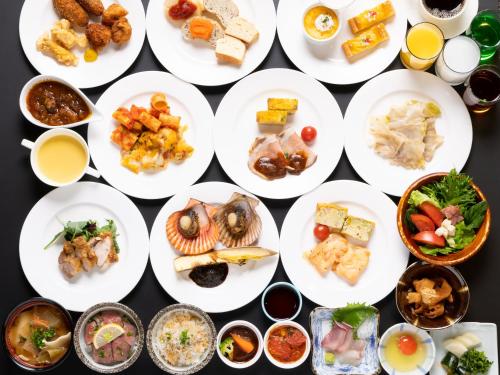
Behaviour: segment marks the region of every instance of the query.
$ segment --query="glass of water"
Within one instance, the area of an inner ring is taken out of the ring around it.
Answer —
[[[465,36],[458,36],[447,41],[443,49],[436,62],[435,67],[436,75],[451,85],[455,86],[464,83],[465,81],[475,68],[479,65],[481,56],[480,49],[477,43],[473,40]]]

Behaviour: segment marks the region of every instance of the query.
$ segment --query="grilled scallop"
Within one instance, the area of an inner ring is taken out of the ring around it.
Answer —
[[[259,202],[258,200],[238,193],[234,193],[229,202],[219,208],[216,213],[215,218],[220,234],[219,240],[227,247],[239,247],[248,246],[256,242],[261,233],[262,225],[260,217],[256,213],[255,209]]]
[[[178,251],[186,255],[194,255],[201,254],[213,249],[219,238],[219,232],[218,227],[215,223],[213,217],[217,208],[191,198],[187,205],[183,210],[172,213],[168,218],[166,226],[167,237],[172,246]]]

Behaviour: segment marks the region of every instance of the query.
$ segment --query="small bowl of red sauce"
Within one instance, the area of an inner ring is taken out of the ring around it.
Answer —
[[[292,284],[285,282],[278,282],[268,286],[262,295],[261,303],[263,311],[268,318],[274,322],[278,322],[295,319],[300,313],[302,306],[302,297],[299,290]]]
[[[271,363],[280,368],[287,369],[296,368],[306,361],[309,355],[311,347],[310,339],[308,334],[304,327],[293,321],[276,322],[268,329],[264,337],[264,351],[266,356]]]

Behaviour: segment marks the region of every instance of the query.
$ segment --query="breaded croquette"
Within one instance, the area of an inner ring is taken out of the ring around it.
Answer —
[[[128,11],[120,5],[115,3],[113,4],[112,4],[103,12],[101,21],[103,25],[111,26],[117,21],[121,18],[126,16],[128,13]]]
[[[86,28],[86,36],[91,46],[97,51],[101,50],[108,45],[111,39],[111,29],[108,27],[100,24],[94,23],[89,23]]]
[[[96,16],[101,16],[104,10],[104,8],[103,3],[99,0],[77,0],[78,3],[90,14]]]
[[[130,40],[132,33],[132,28],[128,21],[126,17],[123,17],[113,23],[111,30],[112,36],[112,41],[117,44],[122,44],[127,42]]]
[[[78,64],[78,60],[77,56],[67,49],[61,46],[55,42],[51,40],[48,33],[47,33],[40,37],[36,43],[37,49],[43,53],[53,57],[60,63],[67,66],[75,66]]]
[[[53,5],[56,12],[60,17],[68,20],[75,26],[85,27],[89,21],[89,17],[86,11],[74,0],[53,0]]]

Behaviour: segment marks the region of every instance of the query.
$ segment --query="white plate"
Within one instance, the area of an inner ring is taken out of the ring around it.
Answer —
[[[240,11],[240,15],[254,24],[259,32],[259,39],[248,48],[243,64],[239,66],[218,63],[214,49],[201,42],[188,41],[183,38],[180,28],[167,19],[164,0],[150,0],[147,12],[147,36],[152,49],[159,62],[169,71],[183,80],[199,85],[208,86],[215,86],[227,84],[236,81],[254,71],[265,58],[272,47],[276,31],[276,11],[272,0],[234,0]]]
[[[105,91],[96,104],[102,116],[102,120],[90,123],[88,127],[88,141],[92,160],[106,181],[119,190],[128,195],[144,199],[158,199],[168,197],[192,184],[201,177],[207,168],[213,156],[212,131],[214,115],[209,103],[200,91],[195,87],[165,72],[159,72],[152,71],[138,73],[125,77],[111,86]],[[110,139],[111,132],[116,128],[116,123],[112,118],[112,113],[120,106],[129,107],[133,104],[149,107],[150,97],[154,92],[164,92],[171,107],[171,113],[182,118],[181,124],[188,125],[188,129],[184,134],[184,138],[195,149],[191,157],[178,164],[170,163],[166,169],[153,172],[141,172],[136,174],[121,165],[121,157],[119,149]]]
[[[345,114],[346,138],[345,150],[350,162],[361,178],[371,185],[393,196],[401,196],[409,185],[419,178],[430,173],[439,172],[446,172],[455,167],[459,172],[464,166],[470,153],[473,135],[470,115],[461,98],[453,88],[439,78],[429,73],[402,69],[387,72],[376,77],[361,87],[352,99]],[[369,134],[369,121],[372,116],[383,115],[388,112],[391,106],[401,104],[410,99],[437,102],[443,114],[436,120],[436,129],[438,134],[444,137],[444,142],[436,151],[432,160],[422,169],[408,169],[390,164],[390,161],[377,155],[370,146],[373,137]]]
[[[224,170],[233,181],[245,189],[259,196],[275,199],[283,199],[295,197],[310,191],[325,181],[335,168],[342,154],[344,139],[341,111],[334,97],[321,83],[298,71],[285,69],[270,69],[257,72],[240,81],[231,88],[220,103],[216,114],[214,140],[216,155]],[[257,136],[262,135],[255,120],[256,112],[267,109],[267,101],[268,97],[291,97],[299,99],[299,109],[293,116],[289,116],[287,128],[293,128],[299,135],[303,127],[311,125],[317,128],[318,137],[311,147],[318,157],[315,163],[298,176],[288,174],[284,178],[268,181],[252,173],[248,167],[248,151]]]
[[[467,0],[466,8],[462,15],[452,22],[440,22],[435,19],[431,19],[430,17],[425,17],[421,12],[419,2],[420,0],[403,0],[402,2],[406,8],[409,23],[413,26],[418,23],[425,22],[430,22],[436,24],[442,31],[446,39],[449,39],[459,35],[466,31],[479,9],[479,0]]]
[[[478,348],[478,350],[484,351],[488,358],[494,362],[487,374],[488,375],[499,375],[497,338],[497,329],[496,324],[491,323],[461,322],[442,330],[434,330],[429,332],[435,342],[436,350],[436,361],[430,371],[430,375],[447,375],[440,363],[443,358],[446,354],[446,351],[443,346],[443,342],[447,339],[453,338],[467,332],[470,332],[476,335],[481,340],[481,344]]]
[[[189,272],[175,273],[173,262],[179,255],[167,240],[165,228],[168,217],[174,212],[183,209],[191,197],[206,202],[224,203],[228,201],[233,193],[237,192],[251,196],[241,188],[231,184],[220,182],[205,182],[188,188],[174,196],[161,209],[154,223],[151,233],[151,248],[150,259],[153,270],[160,284],[167,293],[178,302],[195,305],[205,311],[211,313],[220,313],[234,310],[247,304],[253,300],[264,290],[271,280],[277,267],[279,259],[278,255],[258,261],[252,261],[243,266],[229,265],[229,273],[225,281],[220,286],[213,288],[202,288],[196,285],[188,276]],[[264,204],[260,202],[256,210],[262,221],[262,233],[256,245],[279,252],[279,234],[272,215]],[[217,248],[223,248],[222,244],[218,243]]]
[[[290,209],[283,223],[280,237],[281,259],[285,270],[292,283],[299,288],[303,295],[318,305],[332,308],[344,306],[348,303],[359,302],[374,304],[386,297],[395,287],[408,262],[409,253],[399,238],[396,221],[396,205],[385,195],[371,186],[360,182],[345,180],[338,180],[325,183],[315,190],[299,198]],[[351,286],[337,276],[333,271],[322,277],[315,268],[304,256],[304,252],[310,250],[318,243],[313,234],[316,206],[318,202],[334,202],[349,209],[349,214],[376,222],[376,226],[367,246],[371,253],[368,266],[356,285]]]
[[[43,54],[36,49],[36,42],[45,32],[49,32],[55,22],[59,19],[53,7],[51,0],[25,0],[20,16],[19,31],[22,47],[29,61],[40,74],[54,75],[70,82],[80,88],[90,88],[100,86],[109,82],[120,76],[133,64],[140,52],[145,38],[145,17],[144,8],[141,0],[102,0],[105,7],[113,3],[118,2],[127,9],[129,13],[127,17],[132,27],[132,38],[128,43],[120,47],[111,42],[99,55],[98,59],[92,63],[86,63],[83,58],[83,52],[76,49],[72,51],[79,57],[79,64],[75,67],[70,67],[59,64],[51,57]],[[98,17],[91,20],[98,23]]]
[[[352,63],[347,60],[341,48],[343,42],[354,37],[347,23],[348,19],[378,4],[382,0],[358,0],[347,7],[338,11],[342,29],[330,44],[319,46],[313,45],[306,40],[303,29],[303,17],[305,9],[309,6],[319,1],[316,0],[281,0],[278,5],[278,36],[285,52],[290,59],[299,69],[315,78],[328,83],[337,84],[351,84],[364,81],[382,72],[394,59],[398,54],[405,38],[407,23],[405,8],[402,4],[405,0],[392,1],[396,14],[394,18],[384,23],[390,36],[390,40],[382,45],[378,46],[374,51]]]
[[[147,264],[149,249],[148,231],[142,215],[132,201],[116,190],[104,184],[88,182],[80,182],[70,186],[54,189],[37,202],[26,218],[21,231],[19,246],[21,266],[30,284],[41,296],[55,300],[69,310],[81,312],[98,303],[105,302],[118,302],[131,292],[140,280]],[[105,271],[82,272],[75,280],[66,279],[58,266],[58,258],[62,248],[62,240],[44,250],[44,246],[51,241],[55,234],[62,230],[62,223],[69,221],[81,221],[90,219],[96,220],[99,225],[104,225],[107,219],[114,220],[119,235],[117,239],[120,249],[118,262],[113,264]]]

